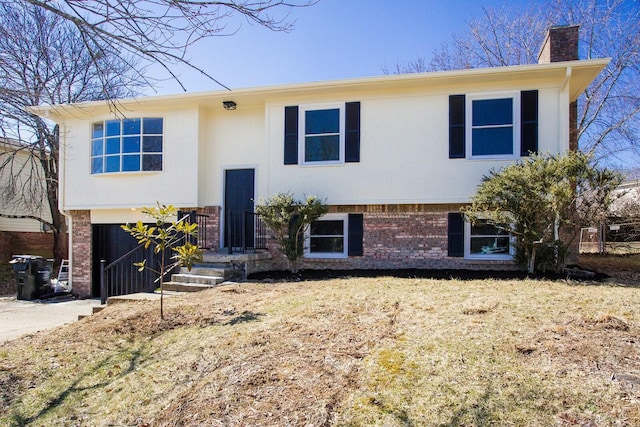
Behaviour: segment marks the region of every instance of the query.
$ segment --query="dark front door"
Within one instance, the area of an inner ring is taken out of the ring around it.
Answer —
[[[243,247],[253,247],[254,232],[253,221],[253,216],[248,214],[252,214],[254,210],[254,191],[255,169],[234,169],[225,171],[225,194],[224,198],[225,220],[225,230],[224,237],[225,247],[232,249]]]

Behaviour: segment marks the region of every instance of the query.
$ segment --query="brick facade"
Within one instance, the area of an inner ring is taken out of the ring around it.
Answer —
[[[12,255],[19,254],[37,255],[49,258],[53,256],[52,247],[53,249],[53,234],[45,232],[20,232],[2,231],[0,234],[0,262],[5,262],[11,259]]]
[[[78,210],[76,211],[71,211],[72,223],[72,243],[73,247],[72,252],[71,271],[73,292],[81,297],[90,297],[92,289],[92,228],[90,215],[90,211],[84,210]]]
[[[516,268],[513,261],[475,260],[447,256],[448,236],[448,213],[459,209],[459,205],[369,205],[365,206],[330,206],[330,213],[362,213],[364,217],[363,228],[363,256],[338,259],[303,259],[299,265],[301,269],[461,269],[486,270],[508,270]],[[286,258],[277,249],[272,240],[269,245],[269,250],[272,254],[272,259],[262,266],[261,270],[282,270],[288,267]]]

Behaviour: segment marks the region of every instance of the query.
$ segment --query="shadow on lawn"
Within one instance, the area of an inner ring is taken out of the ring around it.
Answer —
[[[115,358],[123,355],[116,353],[106,357],[84,372],[77,376],[73,382],[56,396],[51,396],[44,404],[40,411],[30,417],[26,418],[19,414],[15,413],[12,415],[13,421],[16,425],[27,425],[37,420],[64,403],[75,401],[78,393],[95,390],[102,390],[116,380],[125,376],[133,372],[143,356],[143,349],[138,349],[131,352],[128,362],[128,367],[122,370],[118,375],[112,375],[110,370],[107,374],[102,373],[115,363],[118,366]],[[90,381],[91,376],[96,374],[100,376],[107,376],[108,379],[84,386],[80,385],[85,380]]]

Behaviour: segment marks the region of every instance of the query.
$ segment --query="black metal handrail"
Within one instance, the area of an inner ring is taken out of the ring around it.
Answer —
[[[109,264],[104,259],[100,261],[100,277],[101,299],[102,304],[106,303],[107,298],[111,296],[124,295],[140,292],[146,292],[153,291],[154,287],[154,282],[156,274],[147,269],[140,271],[134,264],[150,258],[153,259],[153,251],[140,245]]]
[[[265,224],[257,213],[241,210],[228,210],[226,217],[227,241],[228,254],[253,252],[259,250],[267,250],[267,233]]]

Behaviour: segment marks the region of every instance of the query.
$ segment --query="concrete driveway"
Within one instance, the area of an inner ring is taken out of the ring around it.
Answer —
[[[75,300],[60,302],[17,301],[15,297],[0,297],[0,344],[7,342],[26,334],[58,327],[78,320],[78,315],[90,315],[94,306],[100,305],[100,299]]]

